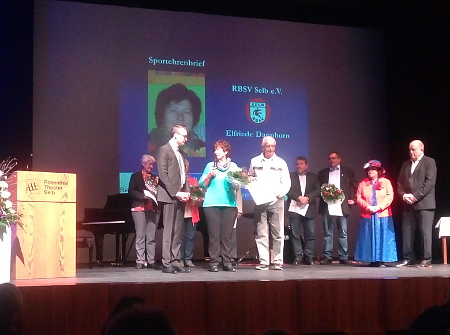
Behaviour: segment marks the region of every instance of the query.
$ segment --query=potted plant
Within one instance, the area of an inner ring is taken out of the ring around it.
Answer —
[[[11,194],[8,190],[8,184],[7,179],[12,170],[17,164],[17,160],[8,158],[0,163],[0,256],[0,283],[9,282],[10,278],[11,250],[11,227],[21,223],[20,221],[21,215],[13,208],[13,204],[9,199]]]

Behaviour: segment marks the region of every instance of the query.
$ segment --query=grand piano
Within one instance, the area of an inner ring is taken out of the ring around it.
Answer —
[[[115,261],[111,264],[116,265],[125,265],[128,254],[126,247],[129,234],[135,233],[135,228],[131,213],[131,208],[132,200],[127,193],[120,194],[108,195],[106,203],[103,208],[84,208],[84,217],[82,221],[77,222],[77,230],[83,230],[91,232],[94,236],[96,255],[96,261],[99,266],[103,265],[103,242],[105,234],[115,234]],[[204,214],[203,207],[200,207],[200,222],[197,223],[197,230],[202,233],[203,243],[203,249],[204,257],[209,257],[208,248],[208,235],[206,222]],[[159,219],[158,228],[162,228],[162,214]]]
[[[135,233],[135,228],[131,213],[131,205],[132,201],[128,194],[120,194],[108,195],[106,203],[103,208],[84,208],[84,217],[82,221],[77,222],[77,230],[85,230],[90,232],[94,235],[97,265],[103,265],[103,242],[105,234],[115,234],[115,248],[116,258],[112,265],[126,265],[127,254],[126,247],[129,234]]]

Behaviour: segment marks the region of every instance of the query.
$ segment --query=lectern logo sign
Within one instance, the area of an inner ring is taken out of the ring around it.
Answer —
[[[27,179],[26,185],[27,189],[27,193],[29,194],[33,194],[40,193],[40,189],[39,184],[40,184],[40,180],[34,179]]]

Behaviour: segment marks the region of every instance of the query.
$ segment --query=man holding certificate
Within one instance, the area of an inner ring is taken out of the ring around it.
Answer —
[[[157,195],[158,202],[161,203],[163,210],[163,222],[164,226],[162,240],[162,259],[163,267],[162,272],[174,274],[181,273],[191,273],[190,269],[181,267],[181,246],[184,239],[184,222],[185,204],[190,199],[186,159],[180,149],[186,142],[188,138],[187,131],[184,126],[177,125],[172,128],[170,141],[159,148],[157,158],[157,163],[159,174],[159,181]]]
[[[269,241],[269,230],[272,235],[273,245],[273,261],[275,270],[282,270],[283,260],[284,232],[284,197],[290,189],[291,183],[289,172],[286,162],[275,154],[276,144],[276,140],[270,136],[265,136],[262,141],[262,153],[252,159],[250,164],[249,173],[252,177],[252,181],[247,187],[254,200],[256,205],[254,209],[254,220],[256,228],[255,239],[259,256],[260,265],[255,268],[258,270],[268,270],[270,264]]]
[[[300,156],[296,158],[296,171],[290,174],[291,180],[291,188],[287,194],[288,198],[288,207],[292,237],[292,244],[294,256],[293,265],[298,266],[304,261],[306,265],[314,265],[313,259],[314,255],[315,234],[314,232],[317,209],[316,201],[320,194],[320,187],[317,175],[308,171],[308,162],[306,157]],[[304,245],[302,245],[301,234],[302,227],[304,232]]]
[[[319,212],[322,216],[324,231],[324,258],[321,263],[323,265],[331,265],[333,256],[333,223],[336,222],[339,234],[339,244],[338,251],[340,264],[349,265],[352,263],[348,258],[348,247],[347,234],[348,218],[351,213],[351,205],[355,204],[357,184],[354,171],[350,167],[340,166],[341,158],[338,152],[331,151],[328,158],[329,163],[329,167],[319,171],[318,176],[320,185],[327,184],[331,185],[337,189],[341,189],[345,197],[343,201],[336,203],[327,202],[321,197],[319,205]]]

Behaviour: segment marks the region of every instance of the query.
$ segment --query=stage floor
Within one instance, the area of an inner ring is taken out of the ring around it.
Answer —
[[[164,310],[182,335],[259,335],[268,329],[281,328],[292,334],[403,335],[415,317],[429,307],[444,303],[450,283],[450,266],[436,263],[431,268],[403,267],[369,267],[358,264],[342,265],[336,262],[332,265],[296,266],[285,264],[283,270],[256,271],[254,260],[244,260],[234,273],[222,271],[211,273],[207,262],[198,261],[190,274],[167,274],[151,269],[136,270],[132,263],[124,267],[109,266],[88,268],[84,265],[77,269],[76,277],[49,279],[12,280],[24,295],[24,334],[68,335],[99,334],[105,321],[121,297],[125,295],[140,295],[151,305]]]
[[[236,268],[236,272],[223,272],[219,266],[219,273],[208,272],[209,264],[203,261],[196,261],[196,268],[191,268],[191,273],[167,274],[155,269],[135,269],[133,263],[126,266],[111,266],[106,264],[102,267],[94,266],[90,269],[83,265],[76,269],[76,277],[67,278],[16,280],[11,281],[17,286],[73,285],[95,283],[148,283],[185,282],[254,281],[285,281],[298,280],[369,279],[386,279],[436,277],[450,277],[450,265],[434,264],[429,268],[407,267],[398,268],[394,266],[378,267],[370,267],[355,262],[351,265],[341,265],[336,261],[331,265],[304,265],[296,266],[285,264],[282,271],[273,270],[263,271],[255,270],[256,263],[249,261],[243,261]]]

